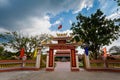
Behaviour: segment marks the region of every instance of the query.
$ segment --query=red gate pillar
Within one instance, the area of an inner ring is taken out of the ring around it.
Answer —
[[[49,55],[48,60],[48,64],[47,62],[48,65],[46,69],[46,71],[53,71],[54,69],[54,58],[53,49],[51,49],[50,48],[49,53],[48,57]]]
[[[71,49],[71,71],[79,71],[79,67],[78,69],[76,59],[75,49]]]

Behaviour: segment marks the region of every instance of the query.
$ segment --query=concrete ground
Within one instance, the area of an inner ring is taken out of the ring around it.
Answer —
[[[56,71],[70,71],[70,62],[56,62],[55,72]]]
[[[60,68],[61,67],[57,67],[56,66],[55,71],[51,72],[46,72],[45,69],[44,69],[37,71],[21,71],[5,72],[1,72],[0,75],[0,80],[120,80],[120,73],[110,72],[90,72],[83,70],[82,70],[78,72],[72,72],[68,69],[66,70],[65,68],[64,70],[62,69],[67,66],[70,67],[67,65],[71,63],[69,63],[65,66],[65,63],[59,63],[59,66],[63,66]],[[64,64],[64,66],[61,65]]]
[[[39,70],[41,71],[20,71],[8,72],[4,72],[0,73],[0,80],[120,80],[120,73],[106,72],[90,72],[84,71],[76,72],[72,72],[68,71],[67,73],[67,71],[63,72],[65,71],[61,72],[63,71],[59,72],[57,71],[51,72],[47,72],[43,70]]]

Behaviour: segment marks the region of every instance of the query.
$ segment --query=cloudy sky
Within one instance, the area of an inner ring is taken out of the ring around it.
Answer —
[[[76,17],[78,13],[82,13],[84,15],[88,16],[92,13],[96,12],[96,10],[100,8],[105,14],[109,18],[116,18],[120,17],[120,10],[117,11],[118,5],[117,7],[117,3],[113,0],[0,0],[0,33],[2,33],[8,31],[14,31],[23,32],[27,34],[34,35],[44,33],[49,33],[54,34],[58,31],[57,28],[61,23],[63,27],[61,30],[61,31],[65,31],[69,32],[69,30],[71,27],[71,23],[74,22],[75,22],[76,18],[74,17]],[[113,43],[115,44],[120,43],[120,40],[119,40],[115,42]]]

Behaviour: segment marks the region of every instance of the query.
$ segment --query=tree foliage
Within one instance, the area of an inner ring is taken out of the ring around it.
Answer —
[[[25,49],[25,53],[26,53],[28,57],[31,57],[31,55],[36,47],[40,44],[42,43],[40,42],[48,37],[48,35],[47,34],[43,34],[35,36],[26,36],[20,33],[16,32],[7,32],[3,34],[0,34],[0,38],[1,38],[5,40],[6,41],[2,43],[4,46],[9,47],[12,49],[14,49],[18,54],[20,52],[21,48],[24,48]]]
[[[15,57],[12,57],[16,54],[11,52],[10,52],[6,50],[5,50],[3,46],[0,46],[0,60],[9,59],[15,59]]]
[[[106,17],[100,9],[99,8],[96,12],[96,13],[90,15],[92,16],[85,16],[80,13],[76,18],[77,20],[77,22],[72,24],[72,26],[71,30],[72,30],[74,35],[76,35],[75,37],[76,41],[78,41],[83,40],[84,42],[85,43],[89,45],[89,51],[91,51],[94,55],[94,59],[97,59],[98,54],[100,49],[102,46],[111,44],[112,42],[113,41],[118,39],[120,35],[119,32],[120,30],[119,25],[115,24],[115,21],[110,19],[107,19]]]
[[[0,52],[1,54],[4,50],[4,47],[0,46]]]

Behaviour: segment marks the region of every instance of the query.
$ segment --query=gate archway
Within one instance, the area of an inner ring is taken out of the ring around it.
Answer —
[[[54,50],[68,50],[69,48],[70,52],[70,60],[71,66],[70,64],[71,70],[72,71],[79,71],[78,60],[76,53],[76,50],[75,50],[78,45],[75,43],[66,43],[68,42],[66,41],[71,39],[71,37],[67,37],[67,34],[57,34],[57,37],[54,37],[53,40],[55,40],[59,43],[55,44],[47,44],[45,45],[49,47],[49,50],[47,56],[46,70],[49,71],[54,71],[54,65],[55,67],[54,62]]]

